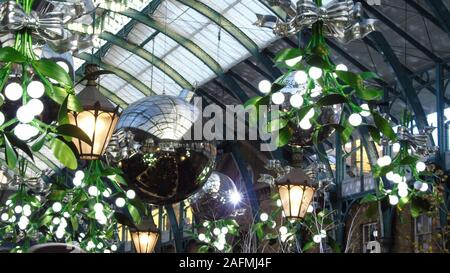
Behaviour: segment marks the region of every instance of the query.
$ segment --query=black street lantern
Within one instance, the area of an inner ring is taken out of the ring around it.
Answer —
[[[309,207],[313,198],[315,192],[315,188],[311,186],[311,180],[305,172],[301,169],[295,168],[276,182],[282,204],[285,217],[289,219],[303,219],[306,214]]]
[[[83,108],[83,112],[69,112],[69,119],[70,123],[80,128],[92,139],[93,146],[78,139],[73,140],[81,159],[88,160],[95,160],[100,158],[104,153],[118,120],[118,107],[116,107],[104,96],[100,92],[97,87],[96,79],[98,74],[96,65],[87,65],[86,70],[86,79],[88,80],[86,86],[77,96],[82,104]]]
[[[152,216],[142,218],[141,224],[133,227],[129,227],[133,244],[137,253],[152,253],[154,250],[158,240],[159,236],[159,231],[154,223]]]

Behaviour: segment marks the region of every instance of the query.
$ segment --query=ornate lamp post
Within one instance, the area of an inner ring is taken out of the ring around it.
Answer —
[[[90,64],[86,66],[86,79],[88,80],[86,86],[78,95],[78,97],[82,104],[84,111],[79,113],[73,112],[69,112],[69,119],[70,123],[82,129],[91,139],[93,144],[92,146],[78,139],[74,139],[74,143],[78,150],[81,159],[90,160],[95,160],[100,158],[104,153],[118,120],[118,107],[116,107],[104,96],[100,92],[97,87],[96,81],[98,73],[95,73],[99,70],[96,65]]]

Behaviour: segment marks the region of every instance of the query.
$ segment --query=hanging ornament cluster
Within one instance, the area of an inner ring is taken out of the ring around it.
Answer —
[[[124,175],[130,186],[135,189],[138,196],[148,203],[160,205],[175,203],[185,199],[200,189],[207,180],[215,165],[216,148],[212,143],[205,141],[194,141],[187,137],[196,121],[200,116],[198,108],[179,98],[163,95],[144,98],[130,105],[122,114],[107,150],[109,160],[123,170]]]
[[[141,220],[141,215],[146,214],[146,208],[138,198],[133,190],[127,188],[123,178],[117,169],[106,167],[99,161],[91,161],[85,170],[79,170],[75,172],[72,179],[65,179],[59,176],[47,179],[52,179],[52,187],[37,191],[26,177],[21,176],[22,180],[27,182],[20,183],[17,189],[0,208],[0,244],[14,243],[13,252],[25,252],[31,247],[50,242],[63,243],[69,243],[88,252],[96,252],[105,253],[117,251],[118,238],[116,232],[117,218],[125,222],[139,224]],[[26,175],[22,170],[21,174]]]
[[[334,38],[342,43],[348,43],[354,40],[363,38],[370,33],[375,30],[376,19],[363,19],[363,11],[361,3],[356,3],[352,0],[341,1],[337,0],[332,1],[325,5],[321,5],[322,1],[304,0],[298,0],[295,6],[290,0],[271,0],[268,4],[283,9],[289,18],[285,22],[275,16],[257,14],[258,19],[255,25],[263,27],[271,28],[276,35],[283,36],[290,36],[295,34],[306,28],[311,28],[316,22],[321,22],[324,27],[324,34]]]
[[[342,144],[347,143],[355,130],[362,130],[369,133],[372,141],[380,145],[392,143],[397,150],[397,156],[392,159],[389,154],[381,156],[372,167],[375,179],[385,176],[393,185],[381,185],[380,196],[370,198],[377,200],[388,198],[391,204],[401,207],[411,203],[415,197],[430,190],[430,185],[426,182],[425,159],[436,151],[436,147],[427,145],[429,130],[415,134],[410,133],[408,125],[411,120],[402,123],[396,133],[385,114],[380,111],[379,102],[385,93],[372,82],[378,76],[371,72],[353,73],[343,64],[334,64],[329,57],[330,53],[324,36],[331,35],[343,41],[347,41],[363,36],[356,36],[349,39],[335,34],[342,31],[332,32],[343,27],[331,24],[333,18],[328,15],[341,14],[343,19],[352,17],[352,10],[361,15],[360,5],[353,5],[353,1],[338,2],[334,1],[324,6],[320,0],[314,1],[298,1],[297,13],[291,23],[300,22],[301,28],[312,27],[312,36],[306,47],[299,49],[287,49],[280,52],[275,58],[277,66],[288,71],[274,82],[262,81],[259,86],[261,92],[266,95],[254,97],[246,103],[247,107],[254,106],[257,110],[259,106],[272,104],[281,105],[279,115],[269,115],[267,127],[268,131],[277,132],[277,143],[279,147],[289,144],[293,146],[317,146],[333,132],[339,133]],[[323,112],[330,106],[339,116],[338,122],[323,122]],[[291,1],[274,1],[289,11]],[[355,25],[353,20],[343,20],[344,24],[349,23]],[[312,141],[303,141],[309,137]],[[286,98],[287,89],[290,97]]]

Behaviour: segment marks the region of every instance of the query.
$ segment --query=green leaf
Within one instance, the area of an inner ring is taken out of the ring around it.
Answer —
[[[39,227],[45,226],[49,224],[50,224],[51,220],[52,222],[53,216],[51,215],[45,215],[40,219],[39,223]]]
[[[92,146],[93,144],[90,138],[89,137],[83,130],[76,126],[71,124],[64,124],[57,127],[56,128],[56,133],[63,136],[72,137],[79,139],[87,144]]]
[[[360,204],[370,203],[378,201],[378,199],[375,195],[369,194],[367,195],[366,195],[361,199]]]
[[[121,175],[117,174],[111,174],[113,175],[108,175],[107,178],[114,182],[116,182],[118,184],[126,186],[128,185],[125,179]]]
[[[362,79],[364,80],[375,79],[379,79],[379,77],[376,73],[369,71],[367,72],[363,72],[359,74]]]
[[[306,252],[312,249],[316,246],[316,243],[312,241],[311,241],[307,243],[303,246],[303,247],[302,251],[305,252]]]
[[[288,122],[288,120],[282,119],[275,119],[277,120],[270,121],[267,125],[267,131],[272,133],[273,132],[278,131],[287,126]]]
[[[290,128],[287,126],[280,130],[277,136],[276,143],[277,147],[282,147],[288,144],[292,137],[292,134]]]
[[[67,97],[68,95],[68,98],[67,109],[72,111],[79,112],[83,111],[83,108],[78,98],[74,95],[67,92],[66,89],[48,83],[45,84],[46,90],[46,95],[50,97],[52,100],[61,105]]]
[[[394,131],[388,121],[381,116],[381,115],[374,111],[370,112],[372,113],[374,120],[375,124],[379,130],[383,133],[384,136],[388,137],[391,141],[395,141],[397,138],[397,137]]]
[[[327,241],[328,241],[328,245],[330,246],[334,253],[341,253],[341,247],[332,237],[328,236]]]
[[[7,164],[9,168],[14,169],[18,160],[16,151],[15,151],[7,137],[4,134],[5,148],[5,153]]]
[[[69,94],[64,100],[63,103],[62,103],[58,113],[58,124],[62,125],[64,124],[68,124],[69,122],[67,105],[68,105]]]
[[[382,99],[384,95],[384,91],[380,89],[372,88],[365,88],[361,89],[355,89],[356,93],[356,95],[360,98],[364,100],[370,101],[374,100],[378,100]]]
[[[301,56],[305,53],[299,48],[288,48],[290,49],[285,49],[280,52],[275,56],[274,61],[277,62],[284,62]]]
[[[197,251],[199,252],[197,253],[206,253],[208,252],[210,247],[207,245],[201,245],[203,246],[199,247]]]
[[[54,156],[65,166],[70,169],[74,170],[78,167],[77,159],[73,151],[68,144],[59,138],[53,138],[51,142],[50,143],[50,147],[53,152]]]
[[[310,106],[305,106],[298,110],[296,114],[298,119],[299,120],[301,121],[313,107],[313,105],[308,105]]]
[[[36,71],[42,75],[52,79],[65,86],[72,86],[73,82],[69,74],[60,66],[55,62],[51,60],[46,59],[42,59],[40,60],[35,60],[31,63],[33,67]]]
[[[50,194],[46,197],[48,200],[55,201],[61,201],[64,197],[66,195],[66,191],[62,190],[54,190],[50,192]]]
[[[341,140],[343,144],[347,143],[355,129],[353,126],[352,127],[346,118],[343,122],[343,124],[344,130],[340,133],[341,137]]]
[[[313,56],[307,59],[306,62],[308,64],[311,66],[317,67],[322,69],[331,70],[332,68],[326,60],[325,62],[325,59],[318,55],[313,55]]]
[[[141,217],[137,208],[130,203],[128,203],[127,206],[129,212],[135,224],[139,224],[141,221]]]
[[[413,156],[409,155],[405,157],[398,163],[401,165],[410,165],[408,166],[414,165],[416,164],[419,158],[417,156]]]
[[[39,137],[37,141],[31,146],[31,150],[34,152],[38,152],[42,148],[46,141],[46,138],[47,134],[43,134],[43,135]]]
[[[340,94],[330,94],[320,99],[317,103],[318,106],[321,107],[334,105],[339,104],[347,103],[348,101],[348,99],[344,96]]]
[[[350,86],[351,87],[356,90],[363,90],[364,88],[364,83],[363,79],[360,75],[347,71],[336,71],[335,73],[337,74],[339,79],[340,79]]]
[[[0,62],[4,62],[6,63],[10,62],[15,63],[23,63],[27,61],[27,58],[18,51],[15,49],[11,47],[2,47],[4,48],[0,48]]]
[[[76,231],[78,230],[79,226],[77,218],[74,216],[70,218],[71,224],[73,231],[77,232]]]
[[[5,138],[9,138],[8,139],[13,146],[16,147],[21,150],[26,154],[34,161],[34,160],[32,152],[28,146],[25,142],[17,138],[16,136],[9,132],[5,132]]]
[[[263,223],[259,223],[255,224],[254,228],[254,232],[256,232],[257,237],[260,241],[264,236],[263,225]]]
[[[370,203],[369,203],[367,208],[364,213],[364,217],[367,219],[372,219],[377,215],[378,209],[378,204],[374,202]]]
[[[136,209],[137,208],[140,213],[140,215],[147,215],[148,211],[144,203],[138,198],[133,198],[135,199],[129,200],[129,203],[133,205]]]
[[[259,96],[256,96],[250,99],[246,102],[245,101],[244,108],[246,108],[250,106],[256,106],[258,103],[263,97]]]
[[[381,139],[380,131],[376,127],[368,125],[362,125],[367,127],[368,131],[374,142],[379,143],[380,143]]]

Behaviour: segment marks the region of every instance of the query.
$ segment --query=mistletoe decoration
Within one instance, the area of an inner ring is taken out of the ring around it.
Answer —
[[[57,177],[47,192],[38,194],[30,190],[25,183],[19,185],[18,190],[8,198],[5,205],[0,211],[0,245],[14,244],[13,252],[25,252],[31,245],[48,242],[61,242],[77,245],[88,252],[115,252],[118,246],[117,223],[127,224],[131,223],[138,224],[141,220],[141,215],[146,215],[148,211],[144,204],[137,198],[134,191],[126,189],[127,185],[119,170],[114,168],[106,167],[99,161],[91,161],[84,171],[80,170],[76,171],[74,177],[70,180]]]
[[[410,133],[409,126],[411,119],[405,116],[396,133],[389,121],[382,112],[379,106],[385,92],[371,82],[378,77],[375,73],[368,71],[357,73],[352,72],[343,64],[334,64],[331,59],[325,36],[329,34],[329,22],[325,22],[319,17],[314,17],[311,38],[305,48],[284,49],[275,57],[276,65],[288,71],[272,83],[268,81],[262,81],[258,87],[264,95],[255,97],[246,102],[246,107],[251,107],[254,115],[259,116],[260,107],[274,104],[279,106],[278,111],[272,111],[267,117],[266,131],[276,132],[278,146],[307,147],[316,147],[334,132],[340,135],[342,144],[346,144],[356,130],[363,130],[368,132],[373,142],[379,145],[393,145],[399,149],[393,160],[389,155],[381,156],[371,168],[375,179],[386,176],[387,185],[381,182],[376,196],[369,196],[363,201],[377,201],[387,198],[391,204],[401,209],[407,204],[414,204],[420,196],[435,189],[433,179],[429,179],[425,163],[427,157],[435,152],[437,148],[428,146],[429,131],[416,135]],[[316,0],[314,4],[319,8],[328,8],[322,6],[322,1]],[[312,1],[299,1],[301,3]]]

